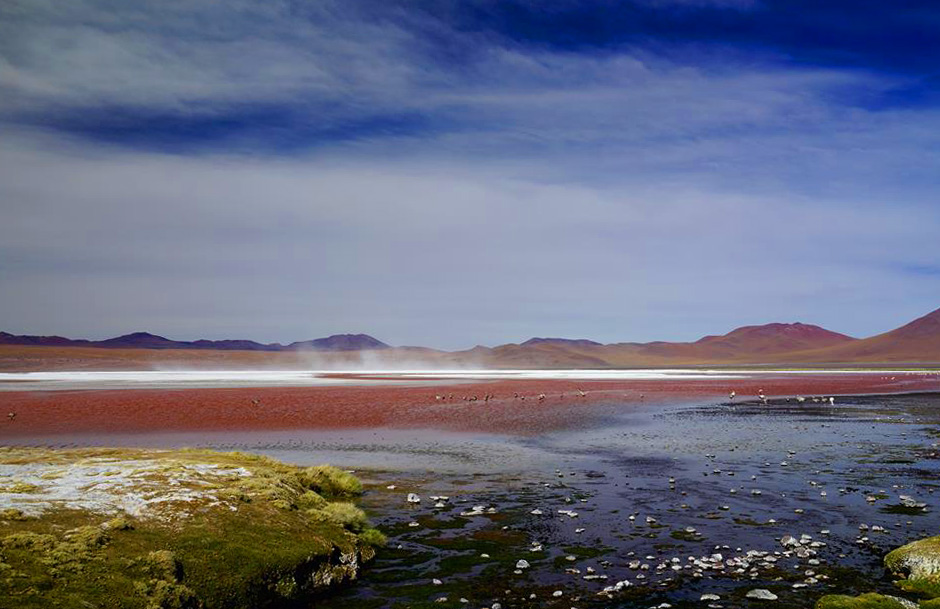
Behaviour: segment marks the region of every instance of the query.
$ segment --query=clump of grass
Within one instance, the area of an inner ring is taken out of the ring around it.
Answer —
[[[105,530],[115,530],[119,531],[130,530],[134,528],[132,523],[125,517],[120,516],[104,523],[102,526]]]
[[[168,550],[158,550],[149,552],[144,559],[141,560],[146,571],[155,579],[162,579],[171,581],[175,581],[179,578],[180,572],[180,566],[173,553]]]
[[[43,489],[39,486],[18,481],[14,481],[13,483],[4,486],[0,486],[0,493],[25,494],[36,493]]]
[[[355,476],[335,467],[327,465],[306,467],[298,473],[297,477],[301,485],[322,495],[333,497],[350,497],[362,494],[362,484]]]
[[[23,521],[28,519],[29,517],[20,510],[15,508],[8,508],[0,511],[0,520],[17,521]]]
[[[317,514],[342,526],[346,529],[355,532],[360,532],[365,530],[369,523],[367,518],[364,512],[351,503],[342,502],[328,503],[324,508],[313,511]]]
[[[10,534],[5,537],[0,542],[0,547],[13,550],[22,549],[40,551],[45,551],[52,548],[56,544],[56,540],[54,536],[47,534],[40,534],[27,531]]]
[[[905,609],[905,605],[897,598],[874,593],[868,593],[857,597],[853,597],[841,595],[830,595],[822,597],[816,604],[816,609]]]
[[[135,582],[134,588],[136,593],[146,601],[146,609],[195,609],[201,605],[192,590],[185,586],[177,583],[164,580],[153,579],[148,582]]]
[[[286,501],[289,505],[296,496],[296,490],[288,486],[282,481],[276,478],[265,476],[257,476],[255,477],[240,479],[237,483],[237,489],[252,499],[256,498],[268,501]]]
[[[378,530],[373,528],[367,528],[358,535],[361,542],[373,547],[384,547],[387,542],[386,536]]]
[[[317,493],[313,491],[306,491],[297,498],[296,503],[297,508],[302,510],[319,509],[323,508],[328,504],[327,500]]]

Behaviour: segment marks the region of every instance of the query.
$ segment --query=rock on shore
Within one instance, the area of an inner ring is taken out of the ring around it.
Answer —
[[[822,598],[816,603],[816,609],[940,609],[940,536],[913,542],[892,551],[885,558],[885,565],[892,572],[902,578],[895,583],[900,590],[918,595],[917,602],[896,596],[870,593],[855,597],[840,595],[829,595]]]

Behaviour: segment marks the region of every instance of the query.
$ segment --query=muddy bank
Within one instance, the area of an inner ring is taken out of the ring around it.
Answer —
[[[112,433],[201,430],[351,429],[388,427],[419,428],[526,435],[590,425],[607,416],[621,414],[643,404],[725,400],[733,389],[739,400],[754,400],[761,389],[766,396],[821,396],[893,393],[940,389],[940,379],[936,375],[857,373],[853,374],[811,375],[764,374],[732,379],[597,381],[547,380],[502,381],[410,386],[367,386],[277,387],[172,390],[6,391],[0,394],[0,407],[5,415],[0,423],[0,438],[97,432]]]

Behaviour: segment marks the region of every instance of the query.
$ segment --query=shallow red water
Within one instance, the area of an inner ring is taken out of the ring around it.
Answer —
[[[940,377],[933,375],[869,373],[865,374],[791,375],[770,374],[738,379],[591,381],[551,380],[495,381],[429,386],[352,386],[151,390],[97,390],[0,393],[0,438],[50,434],[214,430],[330,429],[381,427],[419,427],[463,431],[527,434],[572,427],[597,414],[599,404],[624,412],[639,404],[666,401],[726,400],[730,390],[736,390],[739,399],[754,399],[761,388],[767,396],[830,395],[940,391]]]

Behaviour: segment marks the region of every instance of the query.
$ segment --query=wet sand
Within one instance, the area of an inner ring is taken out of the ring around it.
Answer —
[[[885,394],[940,390],[940,378],[936,374],[882,373],[814,374],[763,373],[740,378],[605,381],[545,380],[509,380],[428,385],[349,385],[345,386],[51,391],[6,391],[0,394],[2,414],[16,413],[0,421],[0,439],[67,434],[191,431],[398,428],[429,428],[453,431],[529,435],[595,424],[599,418],[626,413],[642,404],[726,401],[730,390],[737,391],[737,401],[755,400],[760,389],[769,397]]]

